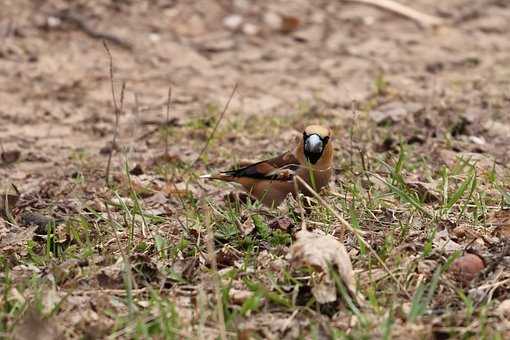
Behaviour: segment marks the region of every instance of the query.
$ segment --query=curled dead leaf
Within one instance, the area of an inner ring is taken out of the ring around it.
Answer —
[[[271,229],[278,229],[287,232],[293,228],[294,227],[294,223],[290,218],[286,217],[279,217],[270,221],[268,224]]]
[[[426,203],[434,203],[439,201],[439,194],[436,190],[436,185],[433,183],[426,182],[413,178],[406,180],[407,186],[417,193],[420,198]]]
[[[335,282],[329,271],[330,267],[337,272],[340,278],[353,298],[358,304],[362,305],[364,301],[363,296],[356,291],[356,287],[352,265],[348,254],[343,244],[330,235],[321,234],[317,232],[310,232],[306,230],[301,230],[296,235],[297,240],[290,249],[291,263],[294,267],[302,267],[306,266],[310,267],[318,274],[315,278],[314,286],[312,292],[317,301],[322,304],[335,301],[337,298]]]
[[[465,285],[469,284],[485,267],[485,264],[482,258],[475,254],[467,253],[454,261],[450,269],[450,271],[458,281]]]
[[[245,237],[251,233],[255,228],[255,225],[251,216],[248,216],[244,222],[239,224],[238,227],[242,236]]]
[[[457,251],[461,251],[465,248],[464,247],[458,243],[451,240],[449,233],[447,229],[444,229],[438,232],[437,232],[433,240],[433,242],[434,248],[444,252],[444,253],[448,255],[452,254]]]

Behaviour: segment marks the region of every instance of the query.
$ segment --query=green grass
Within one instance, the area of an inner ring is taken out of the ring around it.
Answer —
[[[94,298],[102,296],[104,307],[94,307],[95,316],[106,321],[102,332],[123,338],[176,338],[218,337],[218,323],[213,282],[206,244],[205,211],[209,211],[216,251],[225,254],[217,258],[221,283],[220,292],[227,335],[232,338],[241,333],[264,339],[264,329],[280,335],[294,331],[303,338],[328,337],[340,339],[390,339],[414,331],[424,335],[433,333],[430,326],[432,320],[457,337],[503,338],[493,326],[498,321],[491,312],[496,304],[486,300],[477,301],[449,276],[448,268],[459,254],[449,255],[434,247],[434,237],[445,223],[483,227],[488,213],[496,207],[509,206],[509,193],[503,177],[493,169],[481,173],[470,160],[459,159],[453,166],[439,165],[426,154],[417,155],[413,146],[401,144],[398,153],[375,154],[368,151],[365,167],[356,155],[351,160],[348,148],[339,148],[336,152],[335,168],[344,169],[336,178],[339,182],[323,198],[349,221],[353,228],[365,231],[364,237],[403,287],[399,287],[360,239],[347,232],[344,242],[351,255],[354,269],[368,279],[357,282],[358,290],[367,298],[367,305],[362,308],[353,302],[338,276],[333,274],[340,299],[327,307],[317,303],[310,292],[312,271],[290,267],[287,258],[288,248],[293,242],[292,233],[270,228],[270,222],[276,218],[289,217],[297,228],[302,221],[295,202],[288,201],[278,210],[267,210],[257,203],[241,204],[225,204],[219,192],[230,189],[228,185],[197,182],[201,173],[229,167],[239,159],[284,149],[290,141],[281,139],[276,133],[268,151],[253,147],[253,153],[247,154],[227,140],[232,133],[243,134],[254,143],[298,121],[297,117],[267,119],[254,117],[250,126],[237,118],[230,118],[222,124],[209,149],[195,169],[184,159],[147,170],[147,176],[169,182],[184,183],[192,190],[184,196],[172,196],[168,198],[169,215],[152,216],[146,201],[132,186],[131,163],[121,159],[115,174],[126,179],[109,190],[102,189],[101,178],[85,153],[76,153],[73,158],[79,174],[72,183],[86,210],[67,217],[63,223],[48,225],[44,236],[27,240],[12,254],[1,254],[1,268],[0,334],[10,334],[22,320],[28,309],[34,306],[45,320],[65,317],[72,314],[73,296],[88,296],[88,304],[99,304]],[[331,211],[316,203],[309,209],[304,222],[331,234],[339,230],[339,223]],[[437,201],[426,203],[420,193],[408,185],[407,178],[413,174],[421,174],[425,181],[436,183]],[[201,129],[210,132],[209,118],[199,118],[160,133],[179,139]],[[352,132],[355,144],[366,143],[358,130],[363,129],[378,140],[388,134],[387,129],[373,126],[361,115]],[[44,293],[49,287],[54,287],[63,299],[48,312],[43,307]],[[108,210],[94,208],[90,196],[81,195],[79,190],[94,187],[100,203],[108,203]],[[78,326],[60,330],[69,335],[83,336],[87,330]],[[387,84],[382,76],[375,83],[377,92],[385,92]],[[253,225],[253,230],[245,236],[240,226],[247,221]],[[235,291],[246,291],[246,297],[240,301],[235,299]],[[303,102],[299,115],[306,115],[311,109]],[[421,268],[424,262],[437,264],[427,272]],[[190,140],[190,149],[199,149],[202,142]],[[56,268],[62,268],[70,260],[77,260],[57,275]],[[211,107],[206,117],[215,117],[218,107]],[[348,126],[338,125],[336,131],[348,131]],[[288,325],[285,330],[275,329],[275,319],[281,327]],[[119,281],[112,273],[100,274],[107,269],[119,275]],[[20,268],[25,268],[28,275],[22,276]],[[215,163],[208,168],[206,161]]]

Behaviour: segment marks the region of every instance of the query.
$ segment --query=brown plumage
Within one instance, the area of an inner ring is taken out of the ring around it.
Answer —
[[[238,169],[222,172],[218,174],[201,176],[204,178],[240,183],[248,193],[267,206],[277,206],[284,200],[289,193],[296,194],[293,176],[298,175],[317,191],[329,184],[332,172],[333,149],[330,129],[317,125],[311,125],[304,130],[303,135],[294,149],[277,157],[252,164]],[[298,184],[298,190],[306,195],[312,194]]]

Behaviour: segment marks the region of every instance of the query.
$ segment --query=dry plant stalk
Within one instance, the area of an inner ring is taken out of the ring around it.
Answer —
[[[229,98],[214,127],[212,132],[208,138],[204,146],[199,153],[196,159],[191,163],[190,167],[193,167],[199,159],[200,159],[207,149],[219,126],[219,125],[223,119],[226,112],[235,93],[239,84],[236,83]]]
[[[168,90],[167,102],[166,107],[166,113],[165,132],[165,158],[167,154],[168,156],[169,148],[168,133],[169,123],[169,119],[171,103],[172,94],[172,90],[171,85]]]
[[[120,99],[120,107],[117,103],[114,82],[113,62],[113,58],[109,48],[105,40],[103,44],[109,58],[109,71],[111,87],[112,99],[114,107],[115,118],[111,149],[109,153],[108,158],[105,177],[107,187],[110,187],[110,174],[111,164],[113,153],[116,143],[118,135],[120,115],[123,110],[125,87],[126,89],[126,84],[124,81],[122,84]]]
[[[218,323],[220,333],[220,337],[222,340],[226,340],[227,336],[223,311],[223,303],[221,291],[221,278],[218,272],[217,265],[216,257],[214,249],[214,235],[210,219],[210,211],[209,206],[206,206],[205,213],[205,223],[207,230],[207,235],[206,244],[208,252],[209,260],[211,265],[211,269],[213,273],[215,293]]]
[[[296,177],[293,178],[294,189],[296,193],[296,200],[298,204],[300,210],[301,222],[301,227],[302,229],[306,229],[306,222],[304,212],[304,208],[302,204],[301,199],[302,198],[299,194],[299,188],[297,182]]]
[[[311,192],[314,197],[336,217],[345,228],[355,234],[360,241],[374,256],[388,274],[394,281],[401,290],[405,293],[407,297],[411,298],[411,297],[405,288],[390,270],[385,263],[370,245],[364,240],[362,231],[354,228],[329,204],[307,183],[299,176],[294,176],[305,188]]]
[[[342,0],[348,2],[362,3],[380,8],[397,14],[401,16],[412,20],[416,22],[421,26],[426,28],[431,27],[438,26],[444,23],[441,18],[423,13],[420,12],[412,8],[396,2],[392,0]]]

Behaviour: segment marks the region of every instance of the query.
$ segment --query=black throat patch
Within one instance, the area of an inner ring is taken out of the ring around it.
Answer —
[[[323,146],[320,152],[311,152],[307,151],[306,146],[306,140],[312,135],[308,135],[305,133],[303,133],[303,142],[304,154],[307,160],[312,164],[316,164],[317,162],[321,157],[324,151],[329,140],[329,136],[323,137],[322,137],[316,134],[321,140],[322,142],[322,146]]]

